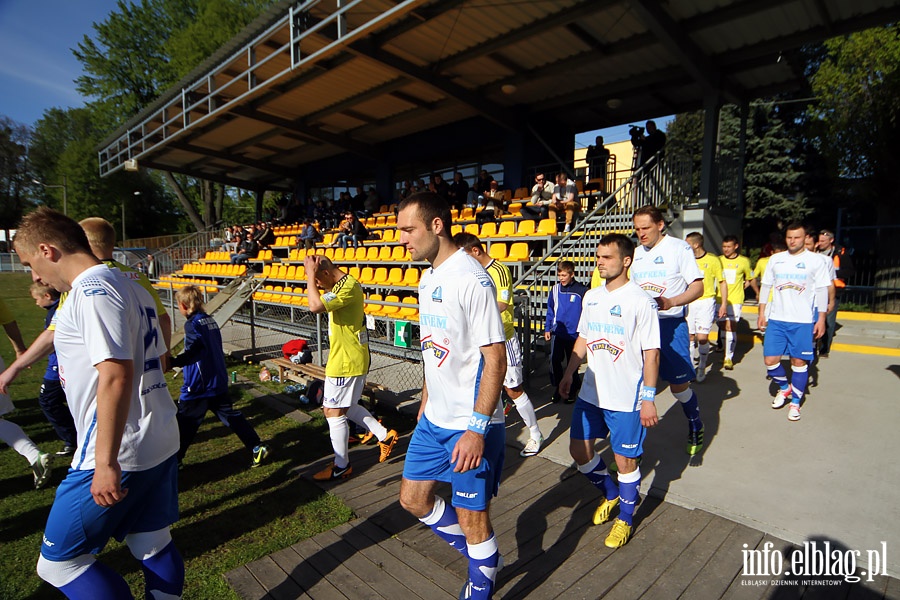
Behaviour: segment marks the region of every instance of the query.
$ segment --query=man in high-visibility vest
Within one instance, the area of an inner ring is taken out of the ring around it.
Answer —
[[[855,268],[850,254],[846,248],[836,245],[834,233],[823,229],[819,234],[817,246],[817,253],[830,257],[833,262],[836,274],[834,282],[836,295],[832,309],[826,314],[826,332],[820,341],[819,356],[823,358],[828,357],[836,328],[836,315],[841,293],[847,285],[848,279],[855,274]]]

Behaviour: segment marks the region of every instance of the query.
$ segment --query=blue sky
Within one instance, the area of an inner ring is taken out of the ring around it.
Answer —
[[[0,56],[4,57],[0,67],[0,113],[24,124],[33,125],[47,108],[81,106],[84,102],[75,88],[74,79],[81,74],[81,66],[71,51],[85,34],[93,36],[92,22],[102,22],[116,6],[115,0],[0,0]]]

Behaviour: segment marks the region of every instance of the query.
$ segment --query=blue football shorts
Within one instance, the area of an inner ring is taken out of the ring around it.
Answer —
[[[791,357],[811,361],[814,357],[814,323],[796,323],[773,320],[769,320],[766,328],[763,346],[764,356],[782,356],[787,355]]]
[[[406,453],[403,475],[405,479],[417,481],[435,481],[450,482],[452,490],[452,506],[473,511],[487,511],[490,498],[497,495],[505,454],[505,428],[503,424],[493,424],[489,426],[485,435],[484,453],[479,467],[462,473],[453,472],[455,464],[450,462],[454,447],[464,431],[447,429],[436,426],[423,416],[416,427]]]
[[[603,439],[609,437],[610,446],[614,453],[629,458],[635,458],[643,454],[643,444],[646,434],[646,428],[641,424],[640,411],[626,412],[603,409],[579,398],[574,405],[571,421],[570,438],[574,440],[580,440]]]
[[[672,318],[660,318],[659,322],[660,338],[660,355],[659,378],[671,384],[679,384],[691,382],[696,377],[690,353],[690,340],[687,322],[684,317]]]
[[[96,504],[90,492],[94,470],[79,471],[70,469],[66,478],[58,487],[45,529],[41,549],[42,557],[51,561],[69,560],[81,555],[99,553],[112,536],[121,542],[127,534],[156,531],[172,524],[178,520],[177,457],[173,455],[162,463],[146,471],[123,472],[121,487],[129,491],[124,499],[111,507],[102,507]]]

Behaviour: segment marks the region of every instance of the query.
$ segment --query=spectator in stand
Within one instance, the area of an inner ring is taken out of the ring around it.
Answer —
[[[334,243],[340,244],[341,248],[346,249],[351,241],[354,248],[358,248],[363,240],[368,239],[368,232],[364,224],[352,213],[347,213],[346,218],[342,226],[341,230]]]
[[[275,243],[276,239],[271,223],[264,221],[260,224],[261,225],[254,238],[260,249],[267,248]]]
[[[151,279],[157,279],[157,273],[156,262],[153,254],[151,252],[148,256],[148,260],[147,264],[146,275]]]
[[[401,201],[407,197],[414,193],[414,188],[412,180],[406,180],[404,183],[404,187],[400,190],[399,194],[399,198]]]
[[[474,186],[473,185],[475,193],[479,196],[484,196],[490,188],[490,185],[493,179],[487,170],[482,170]]]
[[[560,172],[557,176],[557,182],[552,195],[550,203],[548,207],[551,218],[556,219],[558,212],[565,211],[565,223],[564,232],[567,233],[571,231],[576,213],[579,211],[580,207],[577,197],[578,192],[574,181],[568,178],[565,172]]]
[[[452,207],[461,211],[466,203],[470,187],[463,177],[461,173],[455,172],[453,181],[449,186],[448,196],[447,201]]]
[[[376,191],[375,187],[370,187],[364,203],[364,207],[366,215],[369,216],[379,212],[381,205],[381,201]]]
[[[444,180],[440,174],[434,174],[432,177],[431,191],[439,195],[449,203],[450,203],[450,185]]]
[[[521,212],[523,217],[538,220],[549,218],[549,207],[553,196],[554,188],[554,184],[546,180],[544,173],[538,173],[535,178],[535,183],[531,191],[531,198],[530,203],[523,206]]]
[[[663,149],[666,143],[666,135],[658,129],[654,121],[650,120],[646,122],[646,134],[642,134],[632,137],[632,144],[640,149],[640,156],[639,163],[642,167],[661,150]]]
[[[239,245],[237,253],[231,255],[230,260],[231,264],[246,264],[248,260],[256,258],[259,252],[259,244],[254,240],[251,232],[246,232],[244,241]]]
[[[319,238],[320,234],[310,219],[305,219],[301,233],[297,239],[297,244],[298,248],[302,245],[307,250],[311,250],[315,248],[316,242]]]
[[[834,266],[836,277],[834,281],[835,291],[835,299],[832,306],[826,315],[826,330],[819,347],[819,357],[828,358],[832,342],[834,338],[836,329],[836,315],[841,294],[847,285],[848,279],[852,277],[856,271],[850,252],[844,247],[835,244],[835,236],[830,230],[822,230],[819,234],[816,252],[832,260]]]
[[[476,222],[481,223],[499,220],[506,206],[504,191],[499,189],[499,185],[496,180],[492,180],[489,188],[483,197],[484,209],[476,215]]]

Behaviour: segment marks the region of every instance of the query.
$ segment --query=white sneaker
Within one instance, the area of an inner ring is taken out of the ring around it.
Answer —
[[[790,387],[786,390],[779,390],[776,395],[772,402],[771,406],[773,409],[777,409],[781,408],[790,400],[791,396],[791,391]]]
[[[564,228],[564,233],[569,233],[571,230],[571,226],[570,224],[566,224]]]
[[[790,421],[796,421],[800,420],[801,416],[801,410],[799,405],[795,403],[792,403],[789,408],[788,419]]]
[[[529,439],[523,450],[520,452],[520,456],[524,457],[528,457],[533,456],[539,453],[543,440],[542,435],[539,439]]]

